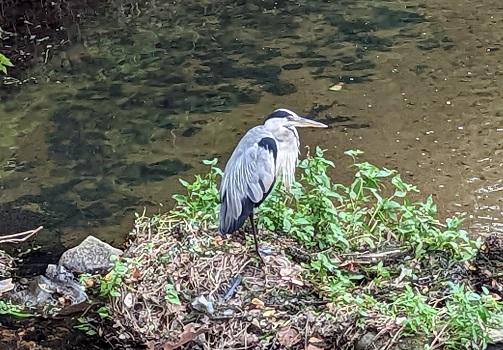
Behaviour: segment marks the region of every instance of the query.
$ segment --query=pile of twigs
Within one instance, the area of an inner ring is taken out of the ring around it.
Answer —
[[[195,228],[186,223],[172,221],[165,216],[138,218],[124,256],[127,270],[119,287],[119,296],[111,298],[109,307],[114,330],[109,342],[124,344],[139,343],[147,345],[150,350],[197,349],[302,349],[312,350],[368,348],[363,338],[371,338],[370,344],[376,348],[390,350],[407,344],[405,348],[422,348],[422,339],[404,338],[404,326],[399,319],[378,308],[366,308],[364,318],[357,314],[361,309],[350,303],[332,303],[324,297],[327,285],[318,285],[312,269],[306,272],[300,263],[309,253],[293,239],[277,234],[272,237],[262,236],[263,257],[266,263],[262,266],[251,241],[246,242],[242,233],[224,239],[211,228]],[[441,302],[446,291],[432,281],[465,281],[469,283],[486,283],[483,277],[495,284],[498,273],[492,272],[488,276],[472,276],[464,264],[445,261],[442,254],[429,256],[431,265],[419,268],[413,284],[419,288],[428,288],[430,297]],[[401,261],[414,259],[406,248],[392,248],[381,252],[358,252],[342,254],[334,258],[339,268],[360,271],[361,267],[385,261],[392,267]],[[351,292],[355,299],[364,289],[387,306],[403,287],[404,273],[396,273],[394,277],[377,285],[371,281],[355,287]],[[482,261],[492,253],[499,256],[499,245],[489,241],[490,251],[480,253],[478,272],[488,263]]]
[[[294,243],[286,238],[277,239],[264,250],[270,250],[269,254],[264,254],[265,266],[261,266],[251,243],[246,244],[240,235],[225,240],[210,231],[202,231],[180,223],[155,221],[163,219],[139,218],[133,233],[133,239],[125,253],[129,257],[128,272],[120,289],[120,297],[112,299],[112,317],[121,339],[139,341],[148,345],[150,349],[173,349],[177,348],[196,349],[280,348],[303,349],[310,345],[313,350],[324,344],[348,344],[347,338],[356,336],[351,309],[328,312],[327,303],[302,276],[303,267],[286,257],[285,249]],[[173,288],[178,296],[179,304],[171,298]]]

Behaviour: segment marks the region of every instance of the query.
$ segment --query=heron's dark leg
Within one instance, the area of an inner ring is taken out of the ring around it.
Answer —
[[[265,266],[265,263],[263,259],[259,250],[259,244],[258,244],[256,228],[254,220],[254,216],[253,211],[252,212],[250,215],[250,220],[252,228],[253,237],[254,237],[255,248],[258,255],[263,265],[264,264]]]

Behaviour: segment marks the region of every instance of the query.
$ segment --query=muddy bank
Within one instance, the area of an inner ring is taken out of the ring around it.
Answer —
[[[115,286],[114,293],[107,302],[109,319],[101,323],[91,316],[88,320],[113,348],[186,349],[256,348],[293,349],[423,349],[425,345],[449,340],[431,335],[401,336],[407,315],[391,317],[386,309],[372,308],[369,304],[363,308],[356,296],[368,288],[374,289],[373,294],[377,300],[385,300],[407,282],[397,275],[400,282],[390,280],[383,289],[363,283],[352,292],[355,300],[344,307],[327,296],[325,287],[306,277],[305,259],[311,254],[289,237],[263,233],[263,247],[271,252],[264,256],[267,265],[261,267],[253,247],[239,236],[227,242],[214,232],[194,230],[181,224],[157,218],[139,218],[123,262],[120,283]],[[498,257],[502,246],[502,240],[495,236],[488,239],[474,261],[467,265],[452,263],[441,271],[433,265],[422,267],[422,271],[414,279],[415,288],[427,288],[430,296],[442,300],[446,281],[465,284],[477,291],[484,285],[495,295],[503,295],[503,281],[497,272],[501,264]],[[358,272],[367,264],[383,263],[387,268],[410,258],[407,252],[358,253],[341,255],[341,266],[351,266],[351,271]],[[87,283],[91,286],[101,283],[90,279]],[[443,259],[439,255],[431,259]]]
[[[81,349],[85,347],[95,349],[106,349],[110,347],[105,340],[92,338],[90,333],[82,329],[80,318],[101,301],[93,301],[86,293],[85,289],[78,281],[78,275],[84,273],[104,273],[110,269],[112,256],[119,256],[123,252],[90,236],[78,246],[64,252],[60,258],[57,265],[48,265],[42,275],[34,276],[24,275],[21,270],[15,269],[15,265],[23,262],[16,253],[15,258],[0,250],[0,332],[1,336],[0,343],[3,349]],[[3,247],[28,240],[43,228],[8,236],[2,236],[0,243]]]
[[[75,323],[73,320],[53,320],[35,319],[26,321],[18,321],[0,315],[0,345],[2,349],[9,350],[54,350],[58,349],[69,350],[92,349],[97,349],[101,350],[110,349],[110,345],[98,338],[91,338],[81,331],[74,329]]]

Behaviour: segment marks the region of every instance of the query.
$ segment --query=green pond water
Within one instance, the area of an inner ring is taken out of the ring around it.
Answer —
[[[34,22],[29,35],[18,19],[1,28],[10,32],[19,28],[18,38],[3,41],[15,58],[29,62],[24,70],[15,71],[14,77],[25,82],[22,86],[9,79],[0,91],[0,203],[2,232],[11,233],[43,224],[46,229],[35,240],[40,249],[35,260],[42,266],[57,259],[61,252],[91,234],[118,245],[124,241],[136,213],[146,207],[149,212],[166,211],[173,203],[170,196],[181,188],[177,180],[203,170],[201,160],[216,157],[226,160],[241,135],[276,107],[286,107],[311,116],[332,126],[324,131],[301,130],[301,144],[324,147],[336,162],[335,177],[344,183],[352,175],[342,151],[356,147],[366,152],[365,159],[401,171],[405,179],[418,184],[424,195],[432,193],[444,214],[468,212],[466,225],[474,235],[503,232],[503,99],[503,61],[500,49],[503,37],[503,5],[496,1],[421,0],[257,1],[157,1],[57,2],[39,28]],[[339,92],[328,89],[335,84],[343,85]],[[25,11],[34,18],[41,13]]]

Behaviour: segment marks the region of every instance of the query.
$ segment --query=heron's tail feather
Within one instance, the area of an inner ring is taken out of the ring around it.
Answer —
[[[243,198],[241,201],[241,213],[233,213],[232,210],[227,210],[229,209],[227,200],[224,198],[221,204],[219,218],[219,232],[222,234],[229,234],[233,233],[241,228],[248,217],[252,214],[255,204],[251,200],[247,198]]]

